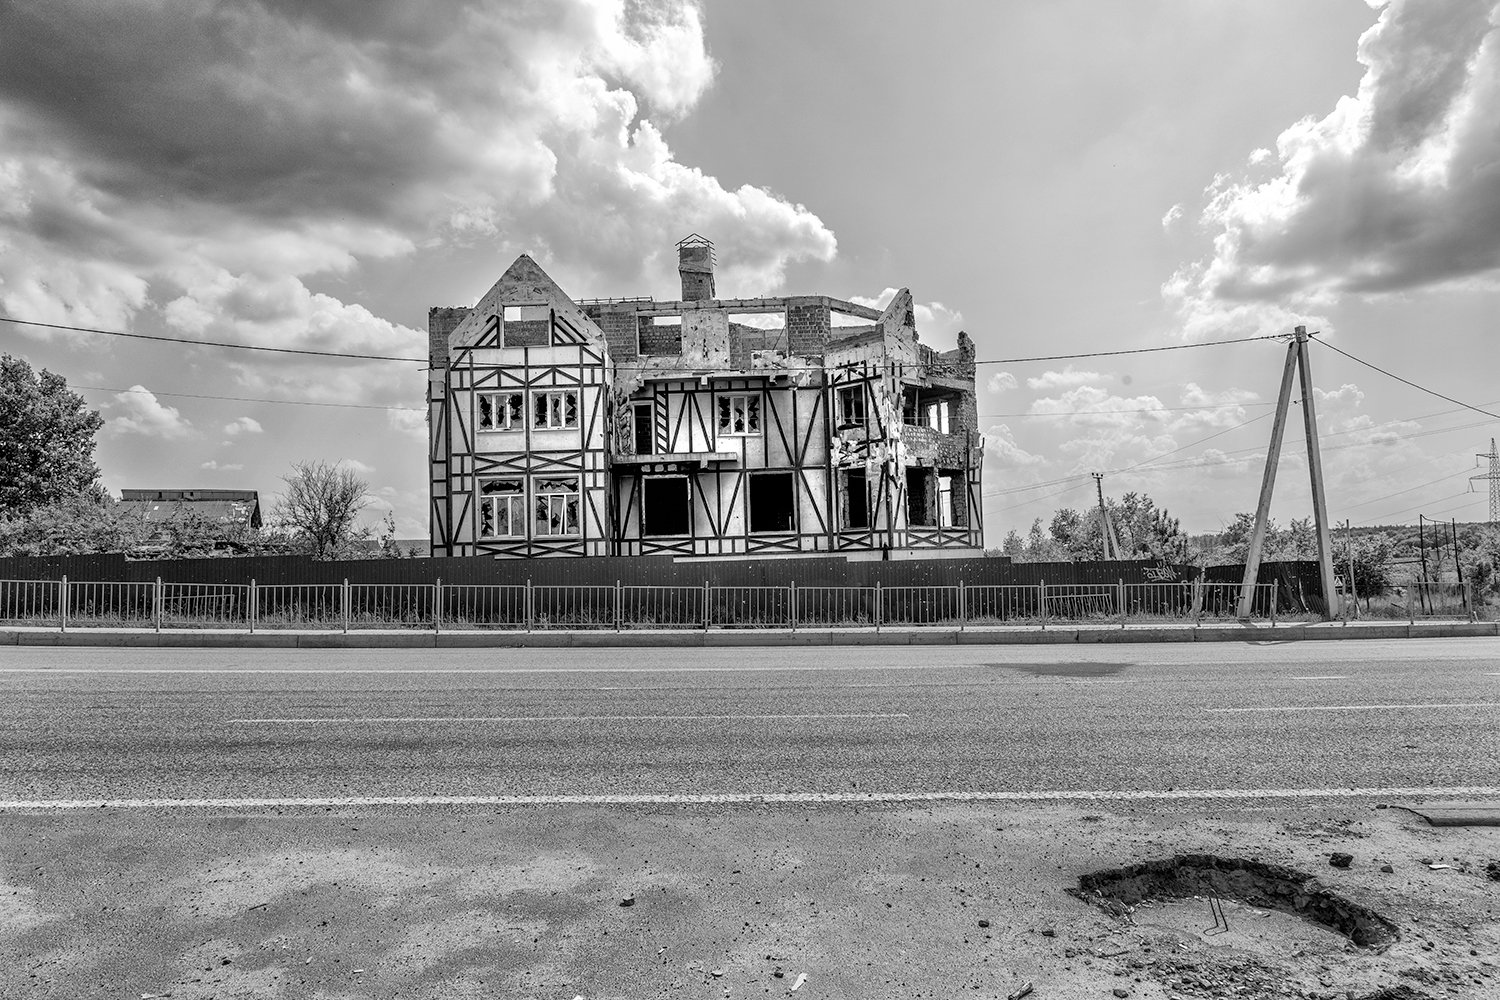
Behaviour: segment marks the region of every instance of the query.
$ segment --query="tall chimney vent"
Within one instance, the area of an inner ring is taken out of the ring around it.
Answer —
[[[685,301],[706,301],[716,298],[714,278],[715,255],[713,243],[705,237],[693,233],[676,244],[679,255],[679,273],[681,281],[681,298]]]

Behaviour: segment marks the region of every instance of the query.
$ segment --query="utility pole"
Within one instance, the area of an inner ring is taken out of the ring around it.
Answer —
[[[1244,574],[1238,608],[1239,618],[1248,618],[1251,611],[1269,517],[1269,512],[1291,396],[1293,376],[1299,374],[1317,544],[1320,579],[1330,618],[1334,615],[1337,595],[1316,418],[1312,376],[1308,349],[1309,335],[1305,326],[1297,326],[1288,347],[1272,433]]]
[[[1421,582],[1419,591],[1425,611],[1427,606],[1426,599],[1428,576],[1428,567],[1426,555],[1425,536],[1425,516],[1419,513],[1419,548],[1421,568]]]
[[[1476,453],[1477,458],[1489,460],[1489,470],[1487,474],[1470,477],[1470,481],[1481,480],[1487,480],[1489,484],[1489,521],[1492,526],[1500,525],[1500,451],[1497,451],[1496,440],[1492,438],[1489,453]]]
[[[1102,489],[1102,481],[1105,474],[1096,472],[1091,474],[1096,481],[1101,531],[1103,542],[1104,559],[1110,560],[1119,558],[1119,551],[1118,542],[1111,548],[1111,537],[1112,533]]]

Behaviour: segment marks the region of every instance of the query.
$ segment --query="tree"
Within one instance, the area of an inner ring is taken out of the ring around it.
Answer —
[[[316,462],[293,463],[292,473],[282,478],[288,488],[278,499],[271,518],[300,548],[319,559],[330,559],[350,555],[354,543],[368,538],[372,532],[367,528],[358,527],[356,523],[359,512],[370,502],[368,484],[350,469],[343,467],[341,463]]]
[[[1170,561],[1184,561],[1187,557],[1188,539],[1181,529],[1179,520],[1157,506],[1149,496],[1131,491],[1117,501],[1106,499],[1106,508],[1120,543],[1122,558],[1131,559],[1149,558]],[[1090,508],[1081,513],[1064,507],[1055,513],[1050,526],[1051,537],[1068,557],[1077,560],[1101,560],[1105,554],[1101,516],[1097,508]]]
[[[44,369],[37,373],[25,359],[0,354],[0,517],[24,517],[36,508],[89,495],[96,500],[103,494],[98,485],[99,470],[93,460],[96,433],[104,424],[99,412],[88,409],[82,397],[68,390],[65,379]]]

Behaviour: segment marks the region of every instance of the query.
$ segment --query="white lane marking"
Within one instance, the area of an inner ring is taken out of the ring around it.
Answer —
[[[1359,788],[1118,790],[954,791],[847,793],[799,792],[777,793],[685,793],[580,795],[383,796],[226,798],[50,799],[0,800],[0,812],[17,811],[41,812],[110,809],[196,809],[339,808],[370,806],[537,806],[570,805],[842,803],[991,802],[1245,800],[1267,800],[1500,796],[1500,786],[1420,786]]]
[[[241,724],[379,723],[559,722],[622,721],[725,721],[748,720],[897,719],[911,718],[908,713],[807,713],[802,714],[602,715],[552,716],[498,716],[478,717],[456,716],[434,717],[299,717],[235,718],[226,721]]]
[[[1289,679],[1298,680],[1325,680],[1348,679],[1348,675],[1313,675],[1311,676],[1295,676]]]
[[[1213,713],[1238,713],[1261,712],[1304,711],[1407,710],[1440,709],[1500,708],[1500,703],[1410,703],[1404,704],[1325,705],[1319,706],[1277,706],[1255,707],[1210,708],[1204,710]]]

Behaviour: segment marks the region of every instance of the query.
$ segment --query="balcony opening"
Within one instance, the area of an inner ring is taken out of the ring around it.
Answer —
[[[924,467],[911,467],[906,470],[907,502],[907,521],[909,526],[935,526],[937,522],[936,515],[936,506],[932,480],[931,469]]]
[[[846,530],[865,529],[869,528],[869,509],[866,473],[864,469],[852,469],[841,472],[841,523]]]
[[[938,470],[938,504],[939,522],[941,527],[965,527],[967,523],[966,477],[961,470]]]
[[[790,472],[763,472],[750,474],[748,486],[749,530],[753,533],[787,533],[796,531],[796,495],[794,474]]]

